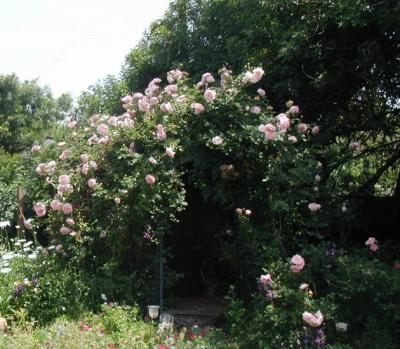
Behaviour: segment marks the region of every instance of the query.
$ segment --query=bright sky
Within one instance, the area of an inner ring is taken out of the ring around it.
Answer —
[[[171,0],[0,0],[0,74],[16,73],[21,79],[32,79],[39,78],[40,85],[49,85],[56,98],[63,92],[71,92],[75,98],[91,84],[108,74],[117,75],[129,50],[136,45],[151,22],[162,17]]]

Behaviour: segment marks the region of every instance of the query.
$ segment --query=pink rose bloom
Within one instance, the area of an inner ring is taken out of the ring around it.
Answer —
[[[244,82],[247,82],[256,83],[261,80],[264,74],[264,70],[260,67],[253,69],[253,71],[251,72],[247,72],[244,79]]]
[[[129,95],[126,96],[125,95],[122,99],[121,97],[121,102],[124,104],[131,103],[133,99],[133,97]]]
[[[209,102],[212,102],[216,97],[216,91],[209,89],[207,89],[204,94],[204,98]]]
[[[222,144],[223,140],[220,136],[216,136],[212,138],[212,142],[214,145],[218,145]]]
[[[62,244],[58,244],[57,246],[56,244],[55,250],[56,252],[61,253],[63,249],[63,245]]]
[[[153,157],[151,157],[148,159],[149,161],[152,165],[156,165],[157,164],[157,160]]]
[[[63,195],[66,193],[74,191],[73,190],[73,189],[72,185],[68,184],[66,185],[60,184],[57,186],[57,190],[58,194],[62,196]]]
[[[133,93],[133,99],[142,99],[144,96],[142,93],[138,92],[137,91],[134,95]]]
[[[258,106],[254,106],[252,107],[251,107],[250,111],[251,113],[255,113],[256,114],[261,113],[261,108]]]
[[[315,176],[315,180],[316,182],[320,182],[321,180],[321,176],[317,174]]]
[[[207,72],[208,73],[204,73],[202,76],[201,82],[206,83],[211,83],[215,82],[215,80],[211,73]]]
[[[70,234],[71,230],[70,228],[63,226],[60,228],[60,231],[61,235],[66,235]]]
[[[303,291],[308,290],[309,286],[310,285],[306,283],[302,283],[299,287],[299,289]]]
[[[169,113],[173,111],[173,107],[172,107],[171,103],[167,102],[168,103],[163,103],[160,105],[160,109],[162,112]]]
[[[66,185],[68,185],[70,183],[70,179],[68,175],[61,175],[58,180],[59,184]]]
[[[52,210],[56,210],[57,211],[61,210],[62,206],[61,202],[57,199],[53,199],[50,205],[50,206]]]
[[[83,163],[87,163],[89,161],[89,157],[88,154],[84,153],[85,154],[81,154],[80,157],[80,158]]]
[[[165,140],[167,137],[165,130],[162,124],[161,124],[157,125],[156,139],[157,138],[159,140]]]
[[[143,99],[138,100],[138,107],[140,111],[145,112],[149,110],[150,110],[150,103],[143,98]]]
[[[95,171],[97,168],[98,167],[96,162],[94,161],[90,161],[89,163],[90,167],[94,169]]]
[[[292,106],[290,107],[288,112],[291,113],[296,114],[300,112],[298,111],[300,111],[298,106]]]
[[[378,249],[378,244],[375,243],[370,245],[370,249],[372,252],[376,252]]]
[[[107,123],[111,126],[116,126],[118,121],[118,118],[116,116],[112,116],[107,119]]]
[[[166,94],[171,96],[172,95],[177,93],[178,91],[178,86],[176,85],[167,85],[164,89],[164,90],[166,93]]]
[[[276,136],[276,127],[270,123],[269,123],[264,126],[265,132],[265,137],[269,140],[274,140]]]
[[[94,135],[90,137],[87,142],[88,142],[89,147],[90,146],[94,144],[97,144],[98,143],[98,139],[97,135]]]
[[[103,145],[108,143],[109,141],[109,137],[107,136],[103,136],[105,137],[101,137],[98,141],[99,144],[103,144]]]
[[[183,76],[183,74],[181,70],[175,69],[176,70],[172,70],[167,73],[167,79],[169,83],[172,83],[176,81],[176,80],[180,80]]]
[[[258,126],[258,130],[263,133],[265,133],[267,129],[265,124],[262,124]]]
[[[257,88],[257,93],[262,97],[264,97],[266,94],[265,90],[261,88],[259,88],[258,90]]]
[[[248,209],[247,208],[244,212],[244,213],[246,216],[250,216],[252,213],[252,211]]]
[[[89,165],[90,164],[86,163],[82,165],[82,174],[87,175],[89,170]]]
[[[308,127],[307,124],[304,123],[300,123],[297,128],[300,133],[304,133],[306,132]]]
[[[38,203],[34,204],[34,210],[36,214],[38,217],[42,217],[46,215],[46,209],[45,204],[41,202],[36,202]]]
[[[32,221],[31,223],[32,219],[28,219],[23,221],[23,226],[24,224],[25,229],[30,230],[34,229],[33,228]]]
[[[313,202],[308,204],[308,208],[313,212],[315,212],[321,209],[321,205]]]
[[[94,188],[97,184],[97,183],[96,179],[92,178],[90,178],[87,183],[89,187],[90,188]]]
[[[156,182],[156,178],[153,175],[149,174],[147,175],[146,175],[145,179],[147,184],[152,185]]]
[[[159,101],[158,98],[153,96],[153,97],[150,98],[150,105],[153,106],[157,105]]]
[[[173,158],[175,157],[175,153],[171,147],[166,147],[166,148],[165,152],[168,157]]]
[[[236,208],[235,211],[236,213],[241,214],[243,213],[243,209],[239,208]]]
[[[101,116],[100,114],[97,114],[93,115],[90,119],[91,123],[94,124],[95,124],[100,120]]]
[[[62,210],[64,214],[71,214],[73,210],[73,208],[71,204],[70,203],[66,203],[62,205]]]
[[[98,134],[102,135],[102,136],[107,134],[109,129],[108,125],[107,125],[103,123],[99,125],[98,124],[97,130]]]
[[[72,218],[68,217],[66,220],[66,224],[71,225],[71,226],[75,224],[75,222]]]
[[[297,138],[294,136],[292,135],[288,137],[288,140],[293,143],[296,143],[297,142]]]
[[[36,170],[35,170],[37,174],[43,176],[47,174],[47,164],[43,163],[40,163],[36,168]]]
[[[282,113],[278,115],[277,115],[276,119],[278,120],[279,124],[279,128],[283,130],[287,130],[290,126],[290,120],[287,116],[286,114]]]
[[[305,266],[305,262],[303,257],[297,254],[291,258],[291,266],[290,268],[292,272],[297,273],[301,271],[304,267]]]
[[[69,150],[64,150],[60,156],[59,157],[60,160],[65,160],[71,155],[71,151]]]
[[[312,129],[311,133],[314,135],[315,135],[319,134],[320,130],[320,128],[317,124],[317,126],[314,126]]]
[[[203,105],[199,103],[193,103],[192,102],[191,107],[194,111],[194,113],[198,115],[202,113],[205,109]]]
[[[268,285],[272,283],[271,275],[269,274],[265,274],[267,275],[261,275],[260,278],[260,283],[264,285]]]
[[[319,311],[317,311],[317,312],[313,314],[308,312],[304,312],[302,315],[303,320],[309,325],[312,327],[318,327],[322,324],[324,319],[322,313]]]
[[[31,149],[31,151],[32,153],[37,152],[39,152],[41,148],[39,145],[33,145]]]
[[[120,204],[121,200],[119,197],[115,197],[117,198],[114,198],[114,201],[117,205]]]
[[[365,245],[369,246],[373,244],[376,244],[377,242],[375,238],[373,237],[369,237],[365,243]]]

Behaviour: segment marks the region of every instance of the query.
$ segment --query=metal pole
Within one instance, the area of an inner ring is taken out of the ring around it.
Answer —
[[[163,237],[162,235],[160,239],[159,252],[159,264],[160,280],[159,284],[160,288],[160,315],[163,311]]]

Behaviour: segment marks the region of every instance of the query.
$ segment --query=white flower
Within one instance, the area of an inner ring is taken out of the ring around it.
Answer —
[[[10,226],[10,221],[1,221],[0,224],[0,228],[4,228],[8,226]]]
[[[348,324],[343,322],[339,322],[335,324],[336,330],[339,332],[346,332],[348,327]]]

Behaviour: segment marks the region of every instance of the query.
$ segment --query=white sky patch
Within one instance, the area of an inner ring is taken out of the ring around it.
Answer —
[[[136,45],[151,22],[162,17],[171,0],[0,0],[0,74],[16,73],[21,79],[39,79],[40,85],[49,85],[55,97],[64,92],[71,92],[75,98],[90,85],[108,74],[118,75],[126,55]]]

